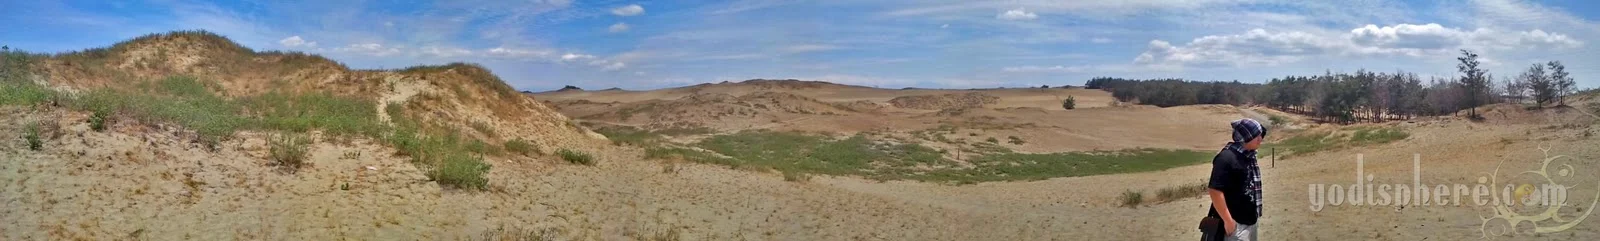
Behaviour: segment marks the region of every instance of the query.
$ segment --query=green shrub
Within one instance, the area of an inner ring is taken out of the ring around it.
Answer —
[[[516,139],[508,140],[503,144],[504,149],[513,153],[531,157],[535,155],[542,154],[539,149],[530,142],[520,139]]]
[[[995,144],[999,143],[998,139],[997,139],[993,137],[987,137],[989,138],[985,139],[985,142],[991,143],[995,143]]]
[[[430,173],[430,178],[443,185],[452,186],[465,189],[476,189],[480,190],[487,187],[488,179],[484,176],[492,167],[481,159],[464,152],[455,152],[442,155],[442,159],[435,169]]]
[[[1286,125],[1289,123],[1289,119],[1285,117],[1279,115],[1267,114],[1271,125],[1282,126],[1282,125]]]
[[[107,122],[110,117],[110,111],[106,110],[96,110],[92,112],[92,113],[89,119],[88,119],[91,129],[95,131],[104,131],[107,126]]]
[[[1072,110],[1075,109],[1075,97],[1074,97],[1070,95],[1062,101],[1062,105],[1064,109],[1068,110]]]
[[[592,166],[596,164],[596,163],[592,156],[586,153],[578,151],[567,149],[561,149],[556,153],[569,163],[578,164]]]
[[[470,152],[475,153],[486,155],[493,155],[497,156],[503,153],[503,150],[499,146],[491,145],[480,140],[474,139],[465,144],[466,150]]]
[[[42,149],[43,142],[41,134],[40,125],[37,123],[28,123],[24,128],[24,133],[23,137],[29,149],[37,151]]]
[[[1143,202],[1143,196],[1141,192],[1130,190],[1126,190],[1120,195],[1118,199],[1118,203],[1121,207],[1125,207],[1136,208]]]
[[[269,158],[277,165],[292,171],[297,170],[309,163],[306,160],[309,152],[308,147],[309,141],[295,134],[280,134],[279,136],[272,139],[269,149]]]
[[[57,93],[49,88],[30,82],[0,82],[0,105],[17,105],[32,106],[48,102],[57,97]]]

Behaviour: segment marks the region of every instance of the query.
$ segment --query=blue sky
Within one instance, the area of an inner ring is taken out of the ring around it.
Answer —
[[[1508,0],[1434,1],[1352,0],[1348,1],[1164,0],[1093,1],[921,1],[899,0],[826,1],[743,0],[725,1],[592,1],[576,0],[464,1],[247,1],[225,2],[158,1],[0,1],[0,43],[29,51],[54,52],[100,47],[144,34],[200,28],[221,34],[254,49],[300,51],[323,55],[357,68],[394,68],[420,64],[471,62],[486,65],[517,89],[547,90],[570,84],[589,89],[611,88],[645,89],[755,78],[793,78],[892,88],[909,86],[947,88],[1080,84],[1092,76],[1257,81],[1287,75],[1366,69],[1378,71],[1407,70],[1426,76],[1454,77],[1456,49],[1478,50],[1493,75],[1509,77],[1536,62],[1562,60],[1582,87],[1600,87],[1600,2],[1583,0],[1525,1]]]

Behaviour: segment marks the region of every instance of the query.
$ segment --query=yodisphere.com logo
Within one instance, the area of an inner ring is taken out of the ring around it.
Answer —
[[[1503,159],[1492,172],[1481,173],[1476,183],[1428,184],[1421,182],[1421,154],[1413,154],[1413,176],[1411,183],[1372,183],[1376,175],[1364,173],[1365,158],[1358,153],[1355,183],[1345,185],[1309,184],[1310,211],[1321,211],[1327,206],[1420,206],[1473,205],[1488,208],[1488,216],[1480,214],[1481,224],[1479,230],[1483,237],[1508,235],[1516,232],[1518,226],[1532,226],[1528,233],[1541,234],[1565,231],[1574,227],[1586,219],[1600,202],[1600,190],[1595,190],[1595,196],[1586,203],[1587,207],[1573,209],[1569,212],[1562,212],[1564,207],[1581,207],[1582,202],[1569,202],[1571,190],[1582,185],[1576,181],[1562,182],[1557,181],[1576,178],[1579,171],[1571,165],[1577,159],[1564,155],[1550,155],[1550,149],[1540,148],[1544,155],[1537,169],[1514,173],[1501,173],[1500,166],[1504,164]],[[1504,175],[1525,177],[1526,183],[1504,182],[1499,178]],[[1600,186],[1600,181],[1586,188],[1593,189]]]

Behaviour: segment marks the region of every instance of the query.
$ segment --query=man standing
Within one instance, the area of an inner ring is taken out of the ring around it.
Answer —
[[[1256,241],[1258,221],[1262,211],[1261,176],[1257,164],[1256,151],[1260,146],[1266,134],[1266,128],[1255,120],[1246,118],[1232,122],[1232,140],[1213,158],[1213,167],[1208,185],[1208,194],[1212,202],[1209,216],[1218,217],[1222,220],[1227,236],[1227,240]]]

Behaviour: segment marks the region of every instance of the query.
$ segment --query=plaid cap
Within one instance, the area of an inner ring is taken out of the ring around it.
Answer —
[[[1257,137],[1264,137],[1267,133],[1267,129],[1257,121],[1249,118],[1245,118],[1233,122],[1230,124],[1232,128],[1232,138],[1233,142],[1243,143],[1251,140]]]

